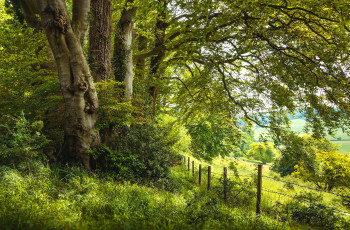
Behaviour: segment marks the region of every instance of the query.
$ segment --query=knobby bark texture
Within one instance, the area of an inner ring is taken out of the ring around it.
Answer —
[[[134,2],[133,0],[128,0],[126,3],[120,19],[117,25],[117,30],[115,35],[114,46],[113,63],[114,73],[116,81],[124,82],[125,96],[126,99],[131,100],[132,92],[133,84],[132,86],[133,76],[133,64],[132,59],[133,51],[132,53],[133,31],[134,24],[133,19],[136,15],[137,8],[135,7],[128,8],[128,6]]]
[[[110,0],[91,0],[91,11],[93,19],[90,25],[89,42],[89,49],[88,54],[89,60],[90,70],[95,82],[107,81],[109,77],[111,69],[111,60],[110,56],[111,48],[111,4]]]
[[[40,15],[42,25],[44,29],[56,62],[61,89],[64,99],[65,105],[64,144],[61,155],[64,162],[81,162],[88,171],[90,169],[88,149],[99,144],[99,136],[95,129],[95,125],[98,117],[98,100],[96,90],[87,63],[83,54],[82,47],[80,42],[87,24],[87,16],[90,6],[89,1],[73,1],[74,23],[70,19],[66,8],[66,4],[64,0],[36,0],[37,13]],[[73,30],[72,24],[75,25]]]
[[[159,0],[159,4],[162,6],[158,13],[158,16],[156,24],[155,33],[155,43],[154,45],[156,50],[159,47],[163,46],[165,37],[165,32],[167,28],[168,24],[165,22],[167,5],[167,1],[165,0]],[[164,49],[160,49],[160,51],[156,55],[151,58],[150,69],[150,77],[155,79],[159,79],[164,73],[164,69],[162,68],[161,67],[161,62],[164,60],[165,56],[165,51]],[[155,85],[151,86],[149,90],[150,94],[151,95],[153,99],[153,103],[152,108],[153,117],[155,117],[156,113],[156,106],[158,94],[158,87],[155,83]]]

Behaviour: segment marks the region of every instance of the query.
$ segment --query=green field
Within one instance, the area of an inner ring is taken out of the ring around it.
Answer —
[[[296,120],[292,120],[292,122],[291,126],[293,131],[298,132],[301,134],[304,134],[304,129],[306,122],[305,120],[301,119],[294,119]],[[342,153],[346,153],[350,152],[350,141],[332,141],[334,144],[341,145],[340,152]],[[333,140],[339,138],[340,138],[343,140],[350,140],[350,136],[349,136],[341,131],[341,129],[340,128],[334,137],[328,135],[325,137],[329,140]],[[266,133],[266,129],[262,128],[258,128],[254,130],[255,134],[254,133],[255,140],[259,140],[259,136],[262,134]]]
[[[350,141],[332,141],[333,144],[337,145],[341,145],[340,152],[341,153],[349,153],[350,151]]]

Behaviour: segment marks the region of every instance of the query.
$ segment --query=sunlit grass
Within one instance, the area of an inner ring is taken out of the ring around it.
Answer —
[[[172,181],[168,183],[165,189],[150,186],[148,187],[127,182],[119,182],[112,179],[95,175],[90,175],[85,171],[75,167],[45,166],[38,163],[30,176],[22,171],[5,167],[0,167],[0,227],[7,229],[287,229],[288,225],[267,216],[256,218],[253,212],[237,207],[232,209],[226,206],[210,191],[206,191],[205,187],[198,187],[193,181],[192,175],[184,173],[184,164],[173,168],[171,173]]]

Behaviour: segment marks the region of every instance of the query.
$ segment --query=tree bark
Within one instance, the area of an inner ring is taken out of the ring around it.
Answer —
[[[66,7],[65,1],[61,0],[37,0],[37,9],[41,19],[41,23],[44,29],[56,62],[61,89],[64,98],[65,106],[64,143],[61,155],[63,161],[68,163],[81,162],[88,171],[90,169],[88,149],[99,143],[99,136],[95,129],[95,125],[98,117],[98,100],[96,90],[87,63],[83,54],[82,47],[80,41],[81,37],[84,32],[84,25],[87,25],[87,17],[90,1],[79,1],[79,6],[74,0],[73,8],[82,7],[78,10],[72,10],[79,15],[72,16],[75,22],[71,23]],[[78,25],[73,31],[72,24]]]
[[[148,82],[145,78],[146,74],[146,59],[144,58],[137,58],[136,61],[135,66],[135,80],[136,78],[138,84],[134,84],[134,90],[136,94],[140,94],[145,100],[149,99],[148,90]],[[136,38],[137,48],[139,52],[141,52],[145,51],[147,49],[148,41],[147,37],[140,35]],[[134,62],[135,62],[135,61],[133,58]]]
[[[165,32],[167,28],[167,24],[165,21],[166,15],[167,1],[165,0],[159,0],[159,4],[163,6],[159,7],[161,8],[158,13],[158,16],[156,24],[155,33],[155,50],[159,47],[163,46],[165,37]],[[155,79],[159,79],[162,74],[163,76],[163,69],[161,69],[161,63],[163,60],[165,56],[165,50],[161,48],[157,55],[152,57],[151,59],[150,68],[150,77]],[[156,106],[158,94],[158,85],[154,85],[150,87],[149,92],[153,99],[153,103],[152,108],[153,118],[156,114]]]
[[[89,42],[89,49],[88,54],[89,60],[90,70],[95,82],[108,81],[111,69],[111,60],[110,56],[111,48],[111,4],[110,0],[91,0],[91,8],[93,19],[90,25]]]
[[[136,15],[137,8],[135,7],[127,8],[128,5],[133,4],[134,0],[127,0],[123,11],[120,19],[117,25],[117,30],[115,35],[114,46],[113,63],[115,78],[116,81],[124,82],[124,86],[125,92],[124,94],[126,99],[130,101],[133,87],[132,83],[133,79],[132,45],[133,39],[133,29],[134,25],[133,23],[133,19]]]

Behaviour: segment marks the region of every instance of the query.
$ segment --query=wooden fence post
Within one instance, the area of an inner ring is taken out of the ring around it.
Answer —
[[[224,179],[224,184],[223,182],[224,190],[224,202],[227,203],[227,167],[224,167],[224,175],[223,173]]]
[[[194,177],[195,170],[194,167],[194,161],[192,161],[192,176]]]
[[[257,189],[257,193],[256,210],[256,215],[260,216],[260,211],[261,197],[262,181],[262,166],[264,165],[260,164],[258,166],[258,172]]]
[[[199,164],[199,185],[201,185],[201,181],[202,171],[201,164]]]
[[[190,171],[190,157],[188,157],[188,171]]]
[[[210,190],[211,184],[211,166],[208,166],[208,185],[207,189]]]

